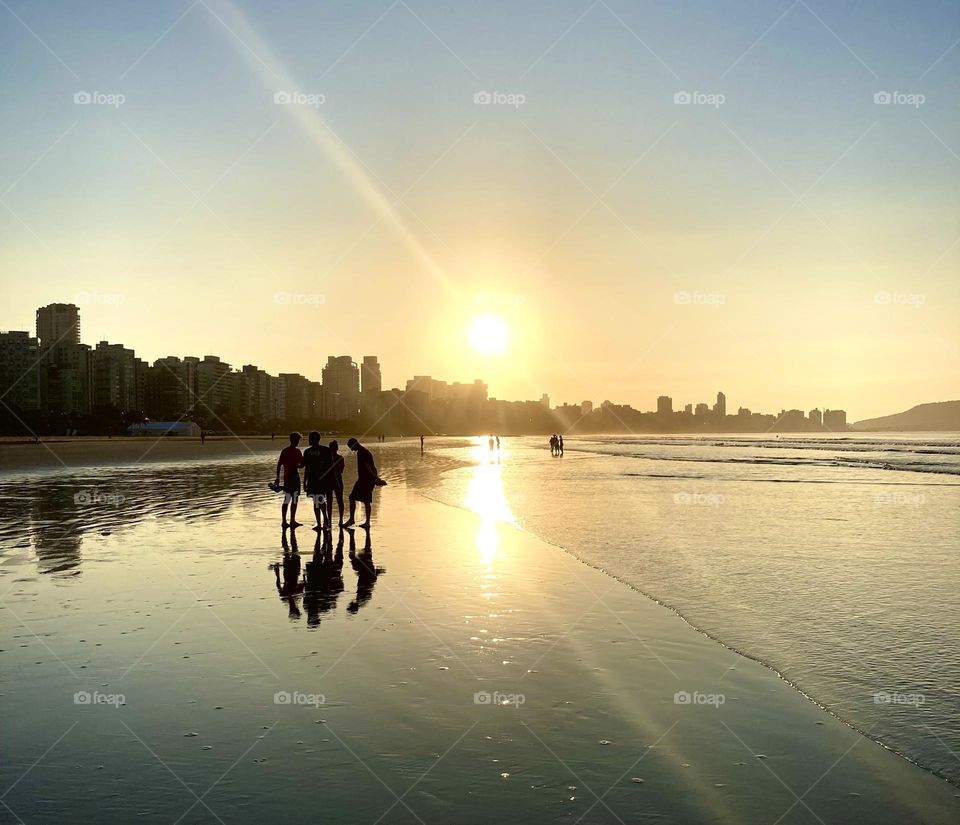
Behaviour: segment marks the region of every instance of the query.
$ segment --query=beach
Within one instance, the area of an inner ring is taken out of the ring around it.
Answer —
[[[421,455],[412,443],[375,447],[378,464],[390,484],[378,493],[371,533],[334,530],[326,551],[303,507],[293,543],[279,528],[279,504],[264,485],[273,468],[265,455],[211,463],[172,462],[45,475],[42,485],[25,484],[21,469],[4,475],[2,592],[4,753],[2,822],[260,822],[310,812],[337,822],[621,822],[946,823],[958,820],[958,789],[872,741],[806,697],[768,668],[701,634],[674,612],[520,527],[510,513],[517,505],[499,479],[504,467],[461,443]],[[461,507],[432,500],[447,476],[468,480]],[[12,523],[15,506],[27,519]]]

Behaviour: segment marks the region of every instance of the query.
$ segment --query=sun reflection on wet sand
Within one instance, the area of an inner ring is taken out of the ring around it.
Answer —
[[[488,567],[492,567],[497,554],[498,542],[497,522],[515,524],[515,519],[505,498],[501,476],[502,461],[509,456],[509,452],[502,449],[497,449],[495,441],[492,450],[488,438],[478,437],[475,446],[469,453],[476,463],[469,481],[464,501],[465,506],[480,517],[476,540],[481,562]]]

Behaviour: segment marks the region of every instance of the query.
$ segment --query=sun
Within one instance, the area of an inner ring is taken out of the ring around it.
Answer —
[[[509,336],[507,327],[503,319],[495,315],[481,315],[473,319],[469,331],[469,340],[472,347],[479,352],[489,354],[496,354],[503,353],[506,349]]]

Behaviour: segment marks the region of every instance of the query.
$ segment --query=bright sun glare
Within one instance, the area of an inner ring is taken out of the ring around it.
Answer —
[[[505,352],[508,339],[508,332],[507,327],[503,319],[495,315],[483,315],[475,318],[472,323],[469,332],[469,339],[473,348],[479,352],[492,354]]]

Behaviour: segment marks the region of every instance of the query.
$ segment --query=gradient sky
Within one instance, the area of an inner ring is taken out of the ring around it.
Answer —
[[[821,0],[745,2],[436,2],[432,0],[261,3],[218,0],[148,3],[5,0],[0,5],[0,329],[31,329],[37,305],[80,299],[84,342],[120,341],[149,361],[164,355],[207,354],[318,379],[327,354],[380,355],[386,386],[400,386],[416,372],[456,381],[484,377],[496,397],[612,400],[651,410],[661,392],[682,403],[710,400],[723,388],[730,408],[841,407],[855,419],[898,411],[916,403],[960,397],[960,94],[960,11],[954,2],[825,3]],[[466,341],[470,320],[483,312],[503,316],[512,335],[506,356],[480,355]],[[74,104],[77,91],[125,95],[122,106]],[[318,106],[275,104],[277,90],[324,96]],[[721,106],[674,103],[679,91],[726,96]],[[525,96],[521,105],[474,103],[480,90]],[[921,105],[874,103],[881,91],[925,96]]]

